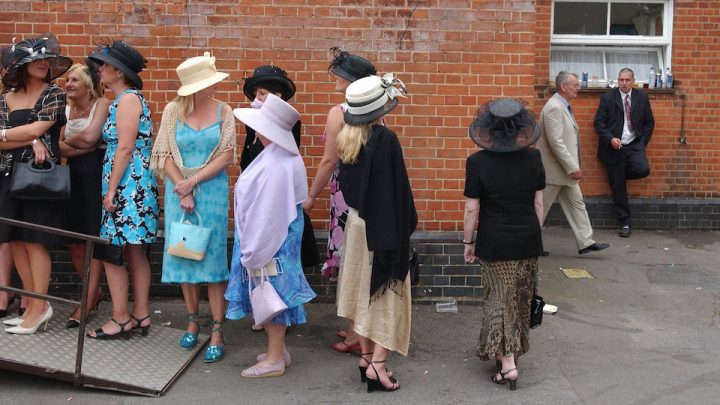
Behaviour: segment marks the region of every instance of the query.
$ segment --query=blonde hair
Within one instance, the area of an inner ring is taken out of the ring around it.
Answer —
[[[341,161],[345,164],[352,164],[356,163],[361,149],[366,143],[372,124],[368,124],[357,126],[355,125],[345,124],[337,136],[337,150]]]
[[[74,72],[77,76],[79,80],[85,85],[89,92],[93,101],[103,97],[104,93],[104,90],[102,85],[99,81],[95,84],[92,79],[90,69],[86,64],[76,63],[70,67],[67,72],[67,75]]]
[[[179,105],[180,109],[179,114],[179,118],[184,121],[192,112],[194,108],[194,101],[193,94],[189,94],[191,95],[183,96],[177,95],[173,101]]]

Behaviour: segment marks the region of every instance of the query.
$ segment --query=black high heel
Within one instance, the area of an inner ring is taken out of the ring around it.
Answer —
[[[361,383],[366,383],[367,378],[366,375],[367,367],[363,367],[358,365],[358,366],[360,373],[360,377]],[[364,357],[362,356],[368,355],[372,355],[373,353],[374,352],[371,352],[367,353],[363,353],[359,356],[370,364],[372,360],[368,360]]]
[[[373,379],[366,376],[367,388],[367,392],[370,393],[376,391],[389,392],[394,391],[400,389],[400,385],[398,383],[394,378],[390,377],[389,378],[393,386],[389,388],[384,385],[380,379],[379,374],[373,364],[374,363],[385,363],[386,359],[381,361],[374,361],[370,362],[370,365],[373,369],[378,379]]]
[[[509,388],[512,392],[516,390],[518,377],[514,379],[510,379],[505,377],[509,373],[518,369],[514,368],[509,370],[503,372],[503,371],[498,372],[502,379],[496,379],[497,375],[493,375],[491,379],[494,383],[502,385],[509,381]]]
[[[6,317],[8,312],[8,308],[13,304],[16,298],[16,297],[14,294],[13,296],[9,301],[8,299],[7,305],[5,309],[0,310],[0,318],[2,318]]]
[[[115,323],[120,327],[120,331],[113,334],[109,334],[103,331],[102,327],[95,330],[95,336],[87,334],[88,337],[99,340],[106,340],[120,338],[120,337],[125,338],[129,337],[128,333],[133,329],[131,328],[126,330],[125,327],[131,322],[130,318],[128,321],[122,323],[112,318],[110,320]]]
[[[141,326],[142,322],[146,321],[145,320],[150,318],[150,315],[147,315],[147,316],[140,319],[136,318],[135,317],[131,315],[131,320],[134,320],[137,324],[132,326],[131,330],[140,329],[141,331],[141,335],[144,337],[148,335],[149,334],[149,330],[151,325],[149,324],[146,326]]]

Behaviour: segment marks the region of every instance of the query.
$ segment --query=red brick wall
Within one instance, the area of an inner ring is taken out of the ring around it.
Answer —
[[[401,137],[421,219],[420,230],[461,230],[465,157],[476,149],[465,131],[478,105],[497,96],[522,97],[539,112],[544,102],[543,91],[548,75],[551,1],[372,0],[266,0],[244,1],[227,0],[109,1],[5,1],[0,2],[0,44],[7,47],[13,37],[23,38],[51,31],[59,37],[64,53],[79,61],[100,41],[121,37],[140,49],[149,60],[148,69],[141,74],[156,123],[165,104],[174,97],[178,83],[173,69],[183,60],[209,49],[218,59],[218,68],[231,73],[231,79],[221,85],[219,98],[235,106],[248,104],[235,80],[241,80],[259,64],[274,63],[286,69],[299,87],[294,103],[304,118],[303,152],[311,179],[322,153],[322,132],[328,107],[342,101],[326,71],[331,45],[362,54],[375,62],[380,72],[395,71],[408,86],[410,94],[386,121]],[[653,173],[650,178],[632,183],[630,194],[642,197],[720,197],[720,147],[714,138],[720,135],[716,117],[720,90],[720,1],[675,1],[673,69],[678,90],[687,95],[685,132],[689,144],[679,144],[681,104],[679,94],[651,95],[657,124],[649,152]],[[582,130],[583,190],[587,196],[607,196],[606,180],[595,155],[595,136],[591,122],[600,95],[585,93],[573,104]],[[313,214],[320,230],[327,215],[327,200],[323,199]],[[238,143],[242,143],[244,131],[239,128]]]

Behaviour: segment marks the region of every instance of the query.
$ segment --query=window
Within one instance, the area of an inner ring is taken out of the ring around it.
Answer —
[[[672,38],[672,0],[652,0],[640,3],[623,0],[600,1],[594,0],[553,0],[550,65],[550,80],[552,81],[560,70],[568,70],[579,75],[583,72],[588,72],[590,86],[604,87],[608,80],[616,80],[618,71],[625,66],[634,70],[636,82],[648,82],[651,66],[655,72],[665,73],[670,66]]]

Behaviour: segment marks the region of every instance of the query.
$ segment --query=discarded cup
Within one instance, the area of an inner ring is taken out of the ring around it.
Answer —
[[[457,302],[456,300],[448,300],[450,301],[441,302],[437,302],[436,305],[436,312],[441,313],[458,313]]]

